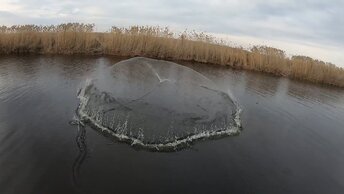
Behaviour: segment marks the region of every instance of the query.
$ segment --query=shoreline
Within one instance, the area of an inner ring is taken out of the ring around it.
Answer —
[[[227,46],[218,42],[211,37],[203,33],[197,34],[191,34],[183,33],[178,36],[170,31],[166,28],[142,26],[144,27],[135,26],[128,28],[117,28],[113,27],[111,31],[107,32],[93,32],[92,26],[88,26],[83,24],[74,23],[70,24],[63,24],[56,26],[50,26],[51,29],[46,26],[18,26],[15,28],[4,27],[0,28],[0,56],[17,54],[64,55],[80,55],[103,56],[132,57],[139,56],[162,60],[203,63],[209,65],[214,65],[227,66],[232,68],[266,73],[281,77],[335,86],[344,87],[344,69],[333,64],[317,60],[304,56],[297,56],[287,57],[284,51],[274,48],[263,46],[256,46],[249,50]]]

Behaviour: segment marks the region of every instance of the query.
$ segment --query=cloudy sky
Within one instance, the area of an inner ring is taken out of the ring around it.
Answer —
[[[98,30],[106,30],[113,25],[119,26],[140,25],[153,25],[168,26],[176,30],[181,30],[185,28],[208,32],[229,40],[234,44],[246,47],[257,44],[262,44],[276,47],[287,51],[287,53],[304,55],[334,63],[344,68],[344,0],[211,0],[207,1],[193,0],[115,0],[111,1],[97,0],[0,0],[0,25],[25,24],[29,23],[38,24],[57,24],[63,22],[80,22],[95,23]]]

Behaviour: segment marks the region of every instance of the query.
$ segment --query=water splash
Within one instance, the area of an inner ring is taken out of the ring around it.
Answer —
[[[133,146],[158,151],[174,151],[188,146],[197,140],[240,134],[241,125],[240,116],[241,109],[231,96],[229,91],[226,93],[218,89],[214,83],[201,74],[183,66],[170,62],[139,57],[117,63],[100,76],[86,80],[85,84],[79,92],[78,97],[80,101],[77,113],[81,120],[87,122],[87,124],[100,131],[108,134],[120,141],[126,142]]]

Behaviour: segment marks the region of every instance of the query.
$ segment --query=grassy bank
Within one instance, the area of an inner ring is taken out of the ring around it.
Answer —
[[[0,54],[27,53],[54,54],[100,54],[126,56],[142,56],[160,59],[193,61],[218,65],[229,66],[234,68],[264,72],[287,77],[314,82],[344,87],[344,69],[328,63],[302,56],[287,57],[284,51],[274,48],[261,46],[255,47],[248,51],[241,48],[230,47],[203,33],[187,32],[176,34],[171,32],[168,28],[150,27],[140,27],[120,28],[112,27],[109,32],[94,32],[94,25],[88,24],[71,23],[66,24],[47,26],[42,26],[28,25],[22,26],[0,27]]]

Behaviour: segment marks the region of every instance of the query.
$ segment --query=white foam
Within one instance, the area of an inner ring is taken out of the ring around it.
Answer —
[[[145,143],[140,139],[143,139],[143,133],[137,138],[128,136],[123,133],[113,132],[116,131],[123,131],[127,130],[127,119],[122,125],[119,122],[114,131],[110,130],[109,128],[105,127],[100,123],[102,123],[101,118],[97,117],[95,119],[91,117],[84,111],[87,104],[88,100],[85,96],[85,89],[92,85],[92,80],[87,79],[85,87],[83,87],[79,93],[78,97],[80,101],[80,103],[77,111],[80,119],[85,120],[92,123],[95,127],[99,129],[103,132],[105,132],[111,135],[121,141],[131,142],[131,146],[138,146],[152,150],[161,151],[166,151],[175,150],[181,147],[184,147],[197,140],[204,139],[208,139],[214,137],[227,136],[236,135],[241,132],[241,124],[240,115],[242,110],[238,105],[237,107],[234,119],[235,122],[233,126],[229,126],[223,129],[215,131],[205,131],[188,136],[182,139],[176,139],[173,141],[166,143]],[[197,132],[197,130],[194,131]]]

